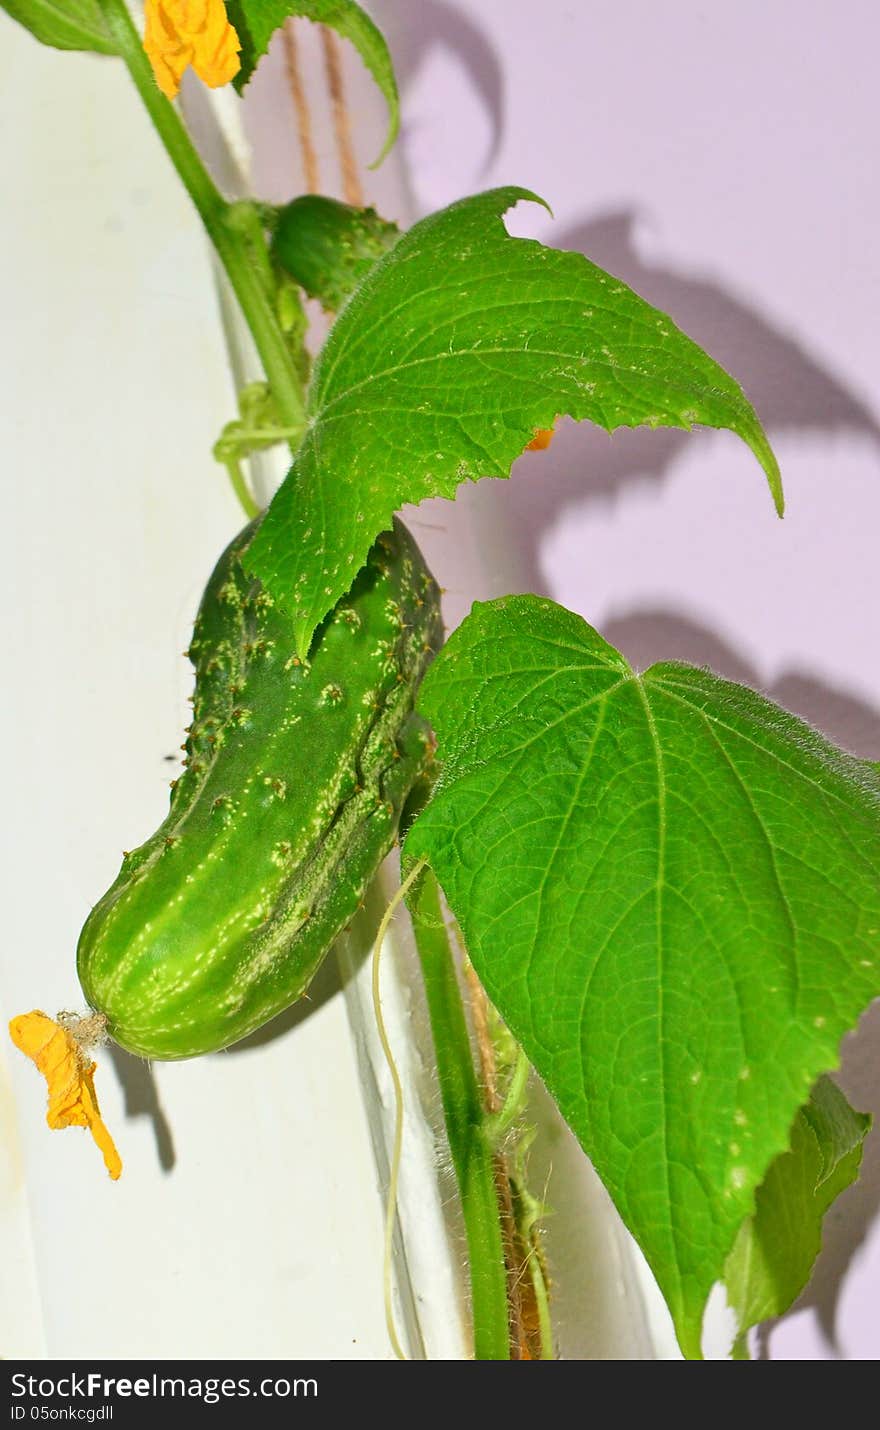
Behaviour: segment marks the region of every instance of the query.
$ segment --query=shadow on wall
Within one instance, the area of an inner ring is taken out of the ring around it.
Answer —
[[[152,1123],[158,1160],[163,1173],[171,1173],[176,1163],[176,1155],[171,1127],[161,1104],[152,1065],[111,1042],[106,1046],[125,1099],[125,1117],[130,1118],[147,1117]],[[329,956],[323,963],[306,994],[290,1007],[246,1038],[226,1049],[224,1055],[243,1053],[259,1048],[283,1036],[305,1021],[340,991],[341,977],[337,960]]]
[[[679,660],[698,666],[706,666],[722,677],[752,686],[821,731],[832,741],[860,758],[880,760],[880,713],[857,697],[829,685],[802,671],[790,670],[766,685],[748,661],[709,629],[688,616],[666,610],[637,610],[603,623],[602,635],[622,652],[638,671],[660,660]]]
[[[796,340],[775,328],[765,317],[711,279],[683,276],[643,262],[633,241],[638,214],[628,209],[600,216],[549,236],[555,247],[578,251],[631,286],[640,296],[670,315],[673,321],[740,380],[771,438],[791,432],[827,437],[844,432],[866,438],[880,448],[880,425],[870,410]],[[543,536],[567,507],[618,495],[632,482],[663,481],[692,437],[687,432],[669,429],[619,429],[612,438],[598,428],[565,422],[549,451],[525,457],[507,491],[495,492],[489,499],[504,502],[505,524],[517,544],[522,574],[520,589],[543,591],[539,552]]]
[[[125,1104],[125,1114],[127,1118],[147,1117],[152,1123],[156,1146],[158,1161],[163,1172],[170,1173],[176,1164],[176,1155],[171,1128],[161,1104],[155,1079],[151,1064],[136,1057],[110,1041],[107,1047],[118,1080],[124,1094]]]
[[[418,23],[402,21],[399,0],[372,0],[370,10],[379,27],[389,40],[400,90],[404,95],[433,49],[440,48],[452,53],[460,62],[489,119],[490,137],[482,168],[486,173],[497,156],[504,133],[504,75],[493,45],[473,17],[446,0],[418,0]],[[407,128],[404,108],[403,129]]]
[[[813,1308],[831,1350],[837,1352],[837,1310],[846,1274],[854,1256],[865,1239],[880,1210],[880,1136],[876,1132],[867,1138],[860,1180],[835,1203],[825,1220],[822,1251],[810,1284],[792,1311]],[[688,618],[663,610],[638,610],[608,622],[602,632],[640,671],[658,660],[679,660],[710,668],[721,676],[762,689],[760,678],[743,657],[706,628]],[[769,697],[818,728],[834,742],[862,758],[880,760],[880,712],[851,695],[826,685],[802,671],[789,671],[763,688]],[[857,1033],[845,1039],[839,1082],[856,1108],[880,1115],[880,1001],[864,1015]],[[760,1358],[772,1359],[773,1323],[764,1327],[759,1338]]]

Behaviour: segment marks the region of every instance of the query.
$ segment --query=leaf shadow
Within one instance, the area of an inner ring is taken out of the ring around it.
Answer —
[[[768,685],[740,652],[689,616],[663,609],[638,609],[604,623],[602,634],[625,654],[636,669],[644,669],[658,660],[681,660],[708,667],[724,677],[753,686],[827,735],[836,743],[861,758],[880,760],[880,712],[849,692],[834,687],[803,670],[786,670]],[[812,1308],[830,1350],[839,1355],[838,1310],[848,1270],[880,1212],[880,1135],[876,1132],[867,1138],[860,1178],[836,1202],[826,1217],[823,1230],[823,1246],[810,1283],[787,1315]],[[873,1112],[876,1121],[880,1120],[880,999],[866,1011],[857,1030],[844,1039],[840,1072],[834,1075],[857,1109]],[[772,1335],[776,1321],[765,1324],[758,1336],[758,1359],[772,1359]]]
[[[109,1042],[108,1051],[118,1080],[124,1095],[126,1118],[147,1117],[152,1124],[159,1164],[163,1173],[169,1174],[176,1164],[176,1153],[171,1127],[160,1100],[154,1073],[151,1064],[127,1052],[117,1045]]]
[[[880,454],[880,424],[866,404],[796,338],[710,275],[685,275],[642,259],[637,248],[637,229],[642,215],[630,207],[595,216],[550,236],[554,246],[580,252],[627,283],[646,300],[670,315],[673,321],[741,381],[771,439],[789,432],[826,437],[842,433],[854,434],[871,442]],[[542,536],[566,508],[597,499],[614,499],[634,483],[661,482],[668,476],[686,445],[694,440],[687,432],[671,429],[620,429],[612,437],[595,426],[564,422],[548,451],[527,456],[518,464],[506,493],[492,493],[487,500],[503,501],[522,570],[522,589],[543,590],[540,551]]]
[[[474,90],[481,100],[490,124],[489,142],[480,171],[487,173],[497,156],[503,139],[505,118],[504,71],[492,43],[475,18],[448,0],[419,0],[417,23],[401,23],[399,0],[374,0],[370,10],[380,29],[389,37],[395,69],[401,91],[408,88],[433,49],[440,47],[452,53],[460,62]]]

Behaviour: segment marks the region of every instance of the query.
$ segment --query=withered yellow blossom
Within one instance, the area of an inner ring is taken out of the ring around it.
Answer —
[[[536,429],[533,438],[526,446],[524,450],[529,451],[536,451],[545,450],[549,447],[554,435],[554,429]]]
[[[216,88],[229,82],[240,69],[239,53],[241,45],[236,31],[229,21],[223,0],[146,0],[144,46],[151,63],[158,86],[169,99],[177,97],[183,72],[191,65],[197,74],[209,87]]]
[[[122,1170],[122,1163],[113,1141],[100,1115],[93,1080],[96,1064],[90,1060],[69,1029],[40,1011],[36,1010],[12,1019],[8,1027],[14,1044],[32,1060],[46,1079],[49,1093],[47,1121],[51,1129],[79,1126],[88,1128],[103,1157],[110,1178],[118,1179]]]

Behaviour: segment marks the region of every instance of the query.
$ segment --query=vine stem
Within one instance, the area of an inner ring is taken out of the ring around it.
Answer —
[[[159,136],[213,243],[251,332],[282,423],[301,434],[306,424],[304,391],[291,352],[275,312],[268,260],[256,206],[246,203],[230,204],[219,192],[205,168],[174,106],[159,90],[140,37],[123,0],[98,0],[110,33]]]
[[[426,870],[407,900],[424,980],[447,1135],[460,1195],[469,1256],[475,1360],[509,1360],[511,1356],[506,1264],[492,1144],[485,1134],[486,1113],[474,1066],[472,1049],[454,960],[440,902],[438,885],[432,871]]]

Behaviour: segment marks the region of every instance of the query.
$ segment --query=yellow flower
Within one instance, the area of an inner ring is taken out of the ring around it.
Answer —
[[[529,451],[534,451],[545,450],[549,447],[554,435],[554,430],[552,429],[535,429],[532,440],[527,444],[524,450]]]
[[[32,1060],[46,1079],[49,1093],[47,1119],[50,1128],[57,1129],[72,1126],[87,1127],[103,1156],[110,1178],[118,1179],[122,1170],[122,1163],[113,1141],[101,1117],[93,1083],[96,1064],[90,1061],[81,1044],[68,1027],[35,1010],[12,1019],[8,1027],[14,1044]]]
[[[146,0],[144,46],[160,89],[171,100],[178,94],[181,78],[187,66],[192,65],[196,73],[209,87],[216,88],[229,82],[240,69],[239,53],[241,46],[236,30],[229,22],[223,0]]]

